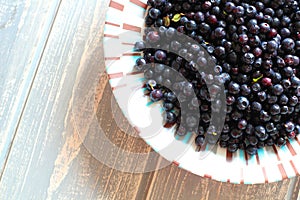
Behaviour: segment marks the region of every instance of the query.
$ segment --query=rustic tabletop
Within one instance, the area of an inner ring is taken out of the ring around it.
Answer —
[[[222,183],[197,176],[178,168],[173,164],[160,170],[141,174],[127,173],[110,168],[96,160],[88,151],[83,144],[74,127],[74,117],[71,111],[72,93],[77,74],[84,63],[92,59],[91,65],[104,68],[102,45],[104,19],[109,0],[80,0],[76,1],[66,0],[0,0],[0,38],[1,42],[0,55],[0,182],[0,199],[139,199],[209,199],[213,200],[218,199],[297,199],[300,186],[300,178],[297,177],[279,182],[256,185],[235,185],[227,183]],[[106,75],[102,75],[99,83],[97,97],[95,101],[99,121],[102,125],[111,141],[120,148],[135,152],[150,152],[151,148],[141,140],[124,133],[116,124],[112,116],[121,112],[117,109],[106,109],[110,103],[112,94]],[[125,119],[120,119],[129,132],[135,130],[127,124]],[[90,45],[98,46],[98,51],[89,52]],[[118,155],[106,155],[113,159]]]

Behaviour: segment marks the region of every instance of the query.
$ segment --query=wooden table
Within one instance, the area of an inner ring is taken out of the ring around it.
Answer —
[[[0,113],[0,199],[124,199],[128,200],[135,199],[227,199],[297,199],[300,186],[300,181],[299,177],[275,183],[256,185],[236,185],[205,179],[189,173],[172,165],[157,171],[140,174],[125,173],[110,168],[102,164],[93,157],[82,144],[81,140],[74,128],[74,117],[71,112],[72,93],[77,73],[84,62],[93,56],[95,66],[104,67],[103,54],[101,48],[105,11],[110,1],[92,0],[80,0],[76,1],[66,0],[0,0]],[[106,128],[111,140],[121,148],[133,151],[148,152],[152,150],[141,139],[137,139],[124,134],[112,120],[112,113],[120,110],[108,111],[104,109],[110,100],[112,94],[105,75],[100,78],[98,95],[95,102],[98,106],[98,115],[101,122]],[[100,51],[88,52],[88,47],[95,42],[95,38]],[[131,127],[127,127],[129,131],[134,131]]]

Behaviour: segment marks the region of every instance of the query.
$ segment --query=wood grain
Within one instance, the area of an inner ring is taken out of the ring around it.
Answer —
[[[137,178],[138,175],[133,175],[138,179],[126,179],[127,187],[130,187],[131,184],[135,184],[138,189],[135,193],[135,199],[145,199],[149,200],[166,199],[187,199],[191,200],[196,199],[202,199],[209,200],[222,199],[226,200],[235,199],[262,199],[271,200],[276,199],[280,200],[285,199],[297,199],[297,195],[299,191],[299,177],[274,183],[251,185],[238,185],[226,183],[222,183],[208,179],[200,177],[185,171],[172,164],[165,168],[154,172],[144,173],[141,177]],[[111,91],[107,86],[104,91],[105,95],[101,100],[99,104],[98,113],[99,118],[104,117],[102,126],[106,125],[117,134],[115,134],[108,136],[115,144],[119,145],[120,139],[126,141],[126,145],[120,145],[120,148],[128,149],[127,141],[138,145],[138,139],[128,141],[128,137],[124,132],[120,132],[115,129],[117,125],[112,125],[112,115],[108,113],[121,112],[119,111],[106,111],[105,107],[110,104],[110,99]],[[123,193],[124,191],[114,187],[119,184],[127,174],[112,170],[113,172],[109,178],[113,180],[110,187],[101,193],[102,196],[104,193],[112,194],[116,192],[123,194],[119,196],[114,196],[106,195],[107,199],[126,199]],[[133,192],[125,187],[125,190],[133,197]],[[140,150],[136,147],[131,147],[131,150],[138,151]],[[109,135],[113,132],[108,131]],[[99,173],[108,173],[104,171]],[[100,187],[103,184],[99,184]]]
[[[49,199],[63,181],[73,160],[75,159],[80,151],[80,142],[73,133],[72,131],[66,129],[70,127],[70,113],[68,113],[74,84],[80,62],[84,60],[85,51],[97,36],[100,41],[102,23],[104,20],[105,9],[108,2],[98,1],[94,0],[88,1],[81,0],[76,2],[69,0],[62,1],[45,48],[42,55],[33,58],[29,56],[25,59],[24,64],[32,62],[38,62],[34,58],[40,60],[36,76],[18,127],[17,133],[0,183],[0,199],[44,199],[49,195]],[[34,18],[33,22],[41,20],[37,13],[30,11],[28,18]],[[54,1],[39,1],[38,5],[43,4],[54,6]],[[21,37],[36,37],[36,31]],[[38,9],[43,12],[48,11],[43,7]],[[76,171],[69,176],[76,176]],[[28,41],[33,45],[37,45],[32,41]],[[34,28],[31,23],[26,25]],[[25,18],[28,21],[32,20]],[[25,75],[23,79],[27,78]]]
[[[222,183],[215,181],[199,177],[176,167],[173,165],[154,173],[155,174],[152,181],[152,185],[146,199],[192,199],[202,199],[209,200],[220,199],[224,200],[237,199],[271,199],[269,200],[278,199],[291,199],[286,197],[287,192],[290,185],[291,180],[285,180],[281,182],[268,184],[248,185],[238,185],[226,183]]]
[[[38,1],[30,0],[14,0],[10,1],[0,0],[0,37],[1,41],[0,56],[0,129],[0,178],[2,173],[5,162],[21,116],[36,73],[38,69],[39,62],[53,23],[57,11],[59,6],[60,0],[42,0]]]
[[[37,71],[27,100],[22,104],[24,108],[0,183],[0,199],[107,199],[119,200],[136,199],[140,200],[179,199],[203,199],[208,200],[227,199],[297,199],[300,185],[300,177],[275,183],[256,185],[236,185],[218,182],[194,175],[173,165],[157,171],[139,174],[121,172],[99,162],[85,147],[74,126],[75,116],[71,113],[72,93],[77,76],[81,71],[83,64],[92,67],[104,67],[102,43],[104,16],[109,1],[85,0],[76,1],[62,0],[46,43],[38,62]],[[133,137],[137,132],[129,125],[117,106],[111,106],[112,94],[106,74],[102,74],[99,81],[97,92],[93,103],[97,105],[97,117],[108,138],[118,147],[127,151],[145,153],[153,151],[141,139]],[[118,165],[118,157],[121,156],[120,151],[112,154],[102,154],[108,159],[114,160]],[[101,151],[101,141],[95,141],[93,145],[98,145]],[[15,17],[5,17],[6,21],[11,22]],[[125,165],[134,165],[131,160],[127,160]],[[116,122],[114,115],[121,124],[121,128]],[[29,58],[27,59],[25,63],[30,63]],[[145,160],[145,164],[152,161]]]

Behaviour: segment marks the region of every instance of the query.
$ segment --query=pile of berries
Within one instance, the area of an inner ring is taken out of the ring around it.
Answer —
[[[135,49],[143,52],[143,56],[136,61],[136,70],[144,72],[147,88],[152,101],[163,100],[163,106],[165,110],[165,119],[166,125],[178,125],[177,135],[184,135],[189,131],[195,132],[197,136],[195,142],[199,147],[206,142],[213,143],[217,142],[231,153],[243,148],[250,155],[256,154],[258,148],[275,145],[280,146],[285,145],[287,139],[295,138],[300,132],[300,78],[300,2],[292,0],[209,0],[205,1],[195,0],[148,0],[149,7],[145,21],[145,40],[135,43]],[[221,130],[209,130],[212,112],[222,112],[226,112],[225,123]],[[222,102],[212,102],[221,92],[226,93],[225,106],[222,107]],[[176,38],[181,34],[187,36],[196,42],[188,42]],[[208,69],[215,74],[203,73],[199,69]],[[221,132],[217,137],[209,137],[217,131]],[[174,75],[179,72],[183,77]],[[183,109],[182,102],[186,102]],[[208,86],[213,89],[208,90]],[[222,92],[221,87],[225,88]],[[188,110],[187,114],[184,110]]]

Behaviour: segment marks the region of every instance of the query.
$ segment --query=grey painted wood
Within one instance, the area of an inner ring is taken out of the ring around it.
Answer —
[[[0,178],[13,139],[28,95],[37,70],[39,62],[58,8],[60,0],[13,0],[9,1],[5,0],[0,0],[0,39],[1,43],[0,54]]]
[[[70,121],[69,104],[78,68],[85,58],[85,53],[89,46],[95,42],[95,37],[99,43],[101,39],[99,30],[103,24],[104,10],[102,1],[92,0],[87,1],[83,0],[76,1],[68,0],[63,0],[59,7],[59,11],[57,15],[49,37],[43,55],[36,55],[31,52],[32,59],[24,58],[24,64],[18,64],[20,68],[29,62],[34,62],[42,56],[38,68],[25,108],[23,112],[9,157],[0,184],[0,199],[40,199],[51,198],[52,195],[63,180],[65,166],[75,158],[80,148],[80,142],[72,140],[74,132],[66,129],[70,127]],[[35,3],[48,5],[55,8],[54,1],[35,1]],[[22,37],[34,39],[44,32],[37,34],[33,32]],[[38,21],[42,20],[32,10],[28,15]],[[38,38],[38,42],[28,41],[38,47],[42,39]],[[29,84],[17,88],[23,89],[23,87],[28,90]],[[30,67],[25,70],[33,73]],[[26,98],[26,94],[23,94],[20,99]],[[24,44],[25,46],[17,50],[29,48]],[[16,56],[11,62],[17,62]],[[27,76],[23,76],[24,81],[27,80]],[[21,44],[20,40],[14,45]],[[43,13],[47,11],[44,7]],[[76,177],[76,172],[72,173]],[[30,21],[29,17],[25,19]]]

